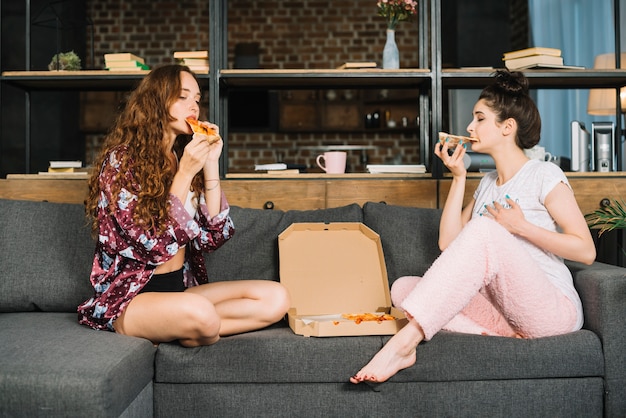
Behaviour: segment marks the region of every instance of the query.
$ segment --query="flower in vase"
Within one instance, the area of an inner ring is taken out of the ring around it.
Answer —
[[[387,28],[394,31],[398,23],[405,20],[409,20],[411,16],[417,13],[416,6],[417,8],[417,1],[409,0],[377,0],[378,15],[384,17],[387,22]]]

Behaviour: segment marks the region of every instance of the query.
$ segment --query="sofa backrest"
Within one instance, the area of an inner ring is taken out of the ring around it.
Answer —
[[[86,223],[84,205],[0,199],[0,312],[35,311],[75,312],[77,305],[92,295],[92,289],[89,283],[89,276],[94,253],[95,243],[90,236],[90,230]]]
[[[364,223],[373,230],[379,234],[384,254],[388,277],[390,286],[399,277],[409,275],[421,276],[430,266],[440,253],[438,246],[439,222],[441,215],[441,210],[437,209],[396,206],[379,203],[368,202],[363,207]]]
[[[435,209],[406,207],[368,202],[362,208],[356,204],[336,208],[306,211],[286,211],[251,209],[236,207],[231,207],[231,216],[235,225],[235,234],[225,245],[213,253],[205,255],[210,281],[225,280],[252,279],[279,280],[278,261],[278,235],[294,222],[362,222],[380,235],[390,284],[396,279],[404,275],[421,275],[425,272],[440,253],[437,245],[439,221],[442,211]]]
[[[0,312],[36,311],[75,312],[77,305],[91,296],[93,291],[89,280],[95,245],[86,222],[83,205],[0,199]],[[210,281],[250,279],[279,280],[278,261],[278,235],[294,222],[362,222],[380,235],[390,284],[401,275],[422,275],[439,254],[437,247],[438,225],[441,212],[435,209],[424,209],[395,206],[382,203],[366,203],[363,208],[356,204],[330,209],[299,211],[266,210],[231,207],[231,214],[236,230],[235,234],[223,247],[205,256]]]
[[[293,223],[310,222],[363,222],[362,208],[356,203],[342,207],[314,210],[294,210],[286,211],[243,208],[232,206],[230,214],[235,227],[235,233],[232,238],[216,251],[205,255],[208,273],[210,281],[235,280],[248,279],[279,280],[278,259],[278,235]]]

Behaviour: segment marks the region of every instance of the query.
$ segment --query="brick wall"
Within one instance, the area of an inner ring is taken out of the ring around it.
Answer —
[[[173,51],[181,49],[208,49],[209,39],[209,23],[208,2],[199,0],[185,1],[121,0],[87,0],[87,14],[93,22],[94,68],[102,68],[104,64],[103,54],[110,52],[132,52],[145,58],[147,64],[153,67],[174,62],[172,55]]]
[[[330,2],[315,0],[294,1],[268,0],[231,0],[228,4],[228,37],[229,67],[233,67],[236,44],[255,42],[259,44],[259,67],[264,68],[333,68],[346,61],[380,61],[385,40],[385,21],[376,15],[376,0],[341,0]],[[209,20],[208,1],[188,0],[182,2],[138,0],[87,0],[87,13],[94,23],[94,68],[102,68],[104,52],[132,52],[144,57],[151,67],[173,62],[172,52],[176,50],[209,49]],[[252,133],[231,133],[228,138],[229,172],[250,172],[255,164],[273,162],[280,158],[292,163],[315,167],[314,157],[319,153],[311,148],[329,145],[364,145],[378,147],[368,152],[369,163],[387,163],[394,159],[406,164],[419,163],[419,142],[416,133],[377,132],[331,133]],[[396,30],[396,41],[399,47],[402,67],[417,67],[418,36],[416,19],[412,22],[402,22]],[[349,152],[349,165],[356,171],[362,170],[360,152]],[[87,161],[101,139],[101,135],[91,135],[88,139]]]
[[[330,2],[317,0],[291,1],[252,1],[236,0],[229,2],[229,52],[231,64],[234,53],[234,45],[240,42],[259,42],[261,46],[260,65],[264,68],[333,68],[347,61],[380,61],[385,40],[385,24],[384,19],[376,15],[376,0],[347,0]],[[416,19],[412,22],[403,22],[398,26],[396,39],[401,55],[401,66],[406,67],[417,67],[417,50],[418,40]]]

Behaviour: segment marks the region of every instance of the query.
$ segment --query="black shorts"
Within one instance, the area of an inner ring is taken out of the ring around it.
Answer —
[[[151,278],[145,286],[141,289],[139,293],[150,292],[181,292],[185,290],[183,278],[183,269],[178,269],[180,270],[162,274],[153,274]]]

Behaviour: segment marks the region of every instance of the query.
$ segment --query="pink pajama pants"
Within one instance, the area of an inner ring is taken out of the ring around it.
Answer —
[[[517,239],[503,227],[490,218],[480,217],[470,221],[447,249],[443,252],[422,277],[412,276],[401,277],[393,283],[391,294],[394,305],[401,308],[414,318],[421,327],[427,341],[441,329],[467,333],[529,338],[563,334],[571,331],[576,323],[576,312],[573,304],[562,292],[551,283],[546,275]]]

